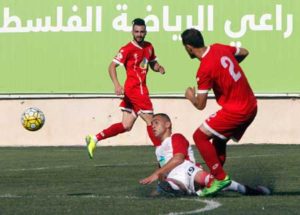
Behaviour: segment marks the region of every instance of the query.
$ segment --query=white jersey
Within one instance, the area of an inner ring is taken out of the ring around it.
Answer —
[[[181,183],[189,194],[195,193],[194,182],[194,178],[198,171],[203,171],[202,167],[196,165],[193,151],[187,139],[181,134],[176,133],[172,135],[164,140],[159,146],[156,146],[156,154],[157,160],[162,168],[175,154],[180,153],[185,154],[185,161],[181,164],[176,167],[172,170],[166,175],[166,180],[172,183],[173,179]]]
[[[185,156],[185,160],[189,160],[195,163],[195,160],[193,151],[187,139],[181,134],[176,133],[178,134],[173,134],[162,142],[161,145],[157,146],[155,151],[157,159],[161,167],[165,165],[175,154],[180,153],[184,154]]]

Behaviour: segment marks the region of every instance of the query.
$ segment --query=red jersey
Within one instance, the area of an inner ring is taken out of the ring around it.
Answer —
[[[113,61],[121,65],[125,66],[127,77],[125,82],[124,87],[125,94],[130,94],[139,92],[141,94],[149,94],[146,84],[146,77],[148,70],[148,63],[156,60],[156,55],[155,57],[154,49],[151,43],[144,41],[143,46],[140,46],[132,41],[120,49],[118,54],[115,57]]]
[[[206,51],[203,55],[201,61],[200,66],[196,75],[198,87],[198,93],[207,93],[211,89],[213,89],[217,101],[220,106],[226,111],[231,112],[242,114],[246,114],[252,111],[257,105],[257,101],[244,73],[238,62],[235,58],[234,55],[238,54],[239,50],[238,48],[220,44],[214,44],[207,47]]]

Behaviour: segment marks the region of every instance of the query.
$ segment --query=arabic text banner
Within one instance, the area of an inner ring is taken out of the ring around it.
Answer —
[[[153,44],[159,61],[166,69],[166,75],[162,75],[149,71],[148,82],[151,93],[159,94],[174,93],[184,93],[186,87],[196,85],[195,76],[200,61],[190,60],[181,43],[180,36],[181,32],[188,28],[194,27],[202,31],[207,45],[215,42],[245,47],[250,51],[250,55],[242,64],[243,69],[256,93],[300,93],[298,54],[300,34],[299,30],[300,22],[300,1],[290,0],[261,1],[257,0],[240,0],[165,1],[128,0],[118,1],[99,0],[71,1],[53,0],[49,1],[31,0],[22,1],[12,0],[1,0],[0,5],[0,69],[1,73],[0,88],[0,94],[21,93],[113,93],[114,89],[107,71],[108,66],[120,48],[131,40],[131,21],[137,17],[146,19],[148,33],[146,39]],[[118,68],[118,78],[124,82],[125,74],[124,68]]]

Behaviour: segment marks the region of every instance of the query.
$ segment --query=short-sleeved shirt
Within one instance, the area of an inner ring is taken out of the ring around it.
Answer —
[[[157,159],[161,167],[165,165],[174,155],[178,153],[182,153],[185,157],[185,160],[189,160],[193,162],[195,162],[193,151],[188,141],[182,134],[176,133],[165,139],[160,145],[156,146],[156,151],[155,151]]]
[[[200,66],[197,73],[196,77],[197,81],[198,89],[197,93],[208,93],[209,89],[213,89],[217,101],[220,106],[225,110],[231,112],[235,112],[241,114],[246,114],[254,110],[257,106],[257,102],[253,92],[243,71],[235,57],[238,54],[239,50],[238,48],[220,44],[214,44],[207,47],[206,52],[202,55]]]
[[[144,41],[143,46],[140,46],[132,41],[126,45],[121,48],[118,53],[113,60],[116,63],[125,66],[127,76],[124,87],[125,94],[129,95],[133,93],[136,94],[149,94],[146,84],[146,78],[148,70],[148,63],[156,60],[154,49],[151,43]]]

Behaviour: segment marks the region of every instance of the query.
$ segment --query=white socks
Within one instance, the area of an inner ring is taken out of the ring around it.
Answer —
[[[245,194],[246,190],[245,186],[233,180],[232,180],[231,184],[227,187],[222,190],[225,191],[231,191],[238,192],[242,194]]]

